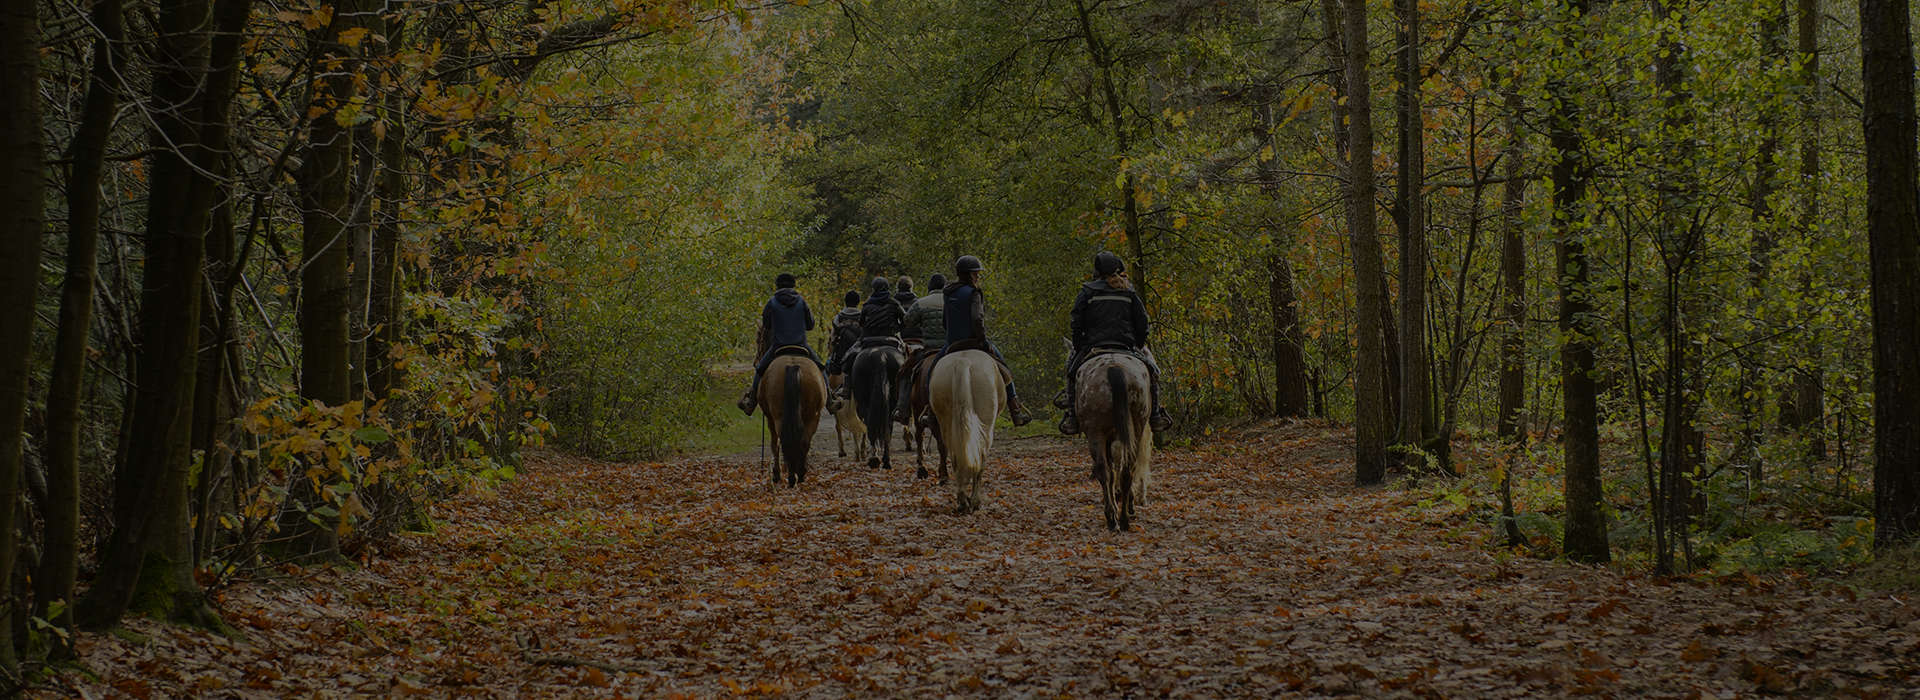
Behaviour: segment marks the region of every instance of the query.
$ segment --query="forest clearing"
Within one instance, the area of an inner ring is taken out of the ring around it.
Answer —
[[[1638,573],[1504,555],[1481,546],[1487,531],[1403,484],[1363,490],[1337,476],[1350,464],[1343,430],[1306,423],[1251,426],[1204,449],[1165,452],[1134,534],[1108,534],[1080,445],[1048,436],[1009,441],[989,472],[987,506],[973,517],[954,516],[936,484],[834,458],[825,434],[816,447],[828,455],[804,488],[770,495],[755,452],[648,463],[606,462],[541,451],[520,480],[442,505],[443,529],[404,537],[362,569],[244,583],[217,593],[244,642],[139,619],[128,626],[148,641],[88,633],[78,648],[99,682],[62,676],[91,697],[1159,697],[1759,697],[1764,695],[1913,698],[1920,667],[1920,606],[1825,580],[1778,575],[1659,581]],[[536,664],[529,656],[594,661],[621,669]]]

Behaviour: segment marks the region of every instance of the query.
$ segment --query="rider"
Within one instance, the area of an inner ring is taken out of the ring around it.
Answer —
[[[874,277],[870,284],[872,291],[862,307],[860,321],[864,336],[846,353],[846,362],[851,363],[862,349],[888,343],[899,344],[898,336],[902,329],[904,311],[889,290],[888,281],[883,277]],[[851,381],[842,386],[840,393],[843,399],[850,394]],[[849,363],[848,370],[853,369]]]
[[[930,293],[914,302],[907,310],[905,320],[905,327],[920,329],[924,346],[936,351],[945,345],[944,308],[943,289],[947,282],[944,275],[936,273],[930,278]]]
[[[837,389],[848,369],[846,353],[864,334],[861,324],[861,313],[859,307],[862,295],[856,290],[849,290],[844,298],[844,308],[837,313],[830,325],[828,373],[831,388]]]
[[[944,299],[942,290],[946,283],[945,275],[937,273],[930,278],[930,294],[920,298],[908,305],[904,325],[904,333],[911,337],[917,332],[922,351],[909,353],[907,363],[903,366],[899,379],[893,418],[900,422],[906,422],[911,399],[908,391],[911,379],[928,357],[937,352],[945,345],[944,310]]]
[[[1155,431],[1164,431],[1172,427],[1174,421],[1158,401],[1159,370],[1145,344],[1150,323],[1143,302],[1133,289],[1119,256],[1103,250],[1095,256],[1094,264],[1097,279],[1084,283],[1071,311],[1071,326],[1073,351],[1068,360],[1066,388],[1055,404],[1066,412],[1058,427],[1063,434],[1077,434],[1080,430],[1073,408],[1075,378],[1080,364],[1086,360],[1092,348],[1104,346],[1123,348],[1146,363],[1150,376],[1151,425]]]
[[[969,340],[978,340],[1001,365],[1006,366],[1006,361],[997,348],[986,336],[985,324],[988,311],[980,284],[984,268],[978,258],[966,254],[955,261],[956,279],[944,286],[944,322],[946,334],[946,349],[951,349],[955,344]],[[1022,426],[1032,421],[1032,415],[1019,400],[1010,372],[1006,391],[1009,411],[1015,426]]]
[[[776,277],[776,291],[764,306],[760,322],[759,347],[763,349],[763,354],[755,365],[750,387],[736,405],[748,415],[753,415],[757,402],[757,392],[764,370],[783,349],[797,346],[818,365],[821,361],[808,344],[806,334],[816,326],[810,309],[795,287],[796,281],[792,274],[783,272]]]
[[[906,275],[900,275],[896,281],[896,291],[894,297],[904,310],[911,308],[918,298],[913,291],[913,281],[911,277]]]

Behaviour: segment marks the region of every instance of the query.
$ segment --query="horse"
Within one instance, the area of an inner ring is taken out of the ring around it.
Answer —
[[[805,479],[811,442],[826,403],[826,382],[816,364],[804,354],[790,354],[775,358],[767,367],[759,388],[759,401],[774,448],[772,479],[777,483],[785,465],[788,486],[795,486]]]
[[[853,439],[856,460],[865,459],[867,453],[866,434],[867,430],[858,413],[858,400],[850,398],[842,402],[839,411],[833,414],[836,421],[835,435],[840,457],[847,456],[843,433]]]
[[[850,378],[852,396],[857,403],[861,420],[868,428],[866,435],[871,450],[867,459],[869,468],[891,469],[891,423],[892,398],[895,392],[894,380],[905,357],[897,345],[883,344],[863,348],[853,362]]]
[[[957,503],[955,514],[977,513],[981,503],[979,488],[988,450],[992,447],[995,421],[1000,411],[1005,389],[1012,379],[1003,367],[987,352],[975,349],[956,349],[950,346],[933,368],[929,387],[930,403],[945,442],[951,443],[954,478],[952,484]]]
[[[947,452],[938,422],[932,418],[928,393],[928,375],[932,366],[930,359],[908,368],[913,371],[906,384],[908,393],[904,400],[908,403],[908,428],[913,431],[920,449],[916,450],[918,467],[916,478],[925,479],[930,475],[924,463],[927,433],[931,431],[936,452],[939,481],[943,485],[948,483]]]
[[[1094,478],[1101,483],[1105,519],[1109,531],[1129,531],[1136,500],[1142,500],[1150,480],[1150,463],[1153,441],[1149,418],[1150,375],[1146,364],[1139,358],[1124,352],[1097,352],[1083,362],[1076,373],[1075,407],[1081,428],[1086,436],[1093,463]]]

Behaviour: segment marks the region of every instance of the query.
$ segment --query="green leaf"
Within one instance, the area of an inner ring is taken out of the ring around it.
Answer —
[[[382,443],[387,441],[390,437],[390,433],[383,428],[376,426],[366,426],[354,431],[352,434],[355,439],[367,443]]]

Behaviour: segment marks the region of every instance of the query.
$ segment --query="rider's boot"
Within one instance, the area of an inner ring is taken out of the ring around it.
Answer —
[[[1153,409],[1150,415],[1149,423],[1153,430],[1158,431],[1168,431],[1174,424],[1174,420],[1164,407],[1156,405]]]
[[[1052,405],[1057,408],[1063,410],[1067,410],[1072,408],[1072,398],[1069,393],[1069,388],[1063,388],[1056,396],[1052,398]]]
[[[748,416],[752,415],[757,405],[756,392],[751,387],[746,393],[741,396],[736,405]]]
[[[907,407],[904,403],[896,404],[892,413],[892,418],[895,422],[904,423],[908,423],[907,412]]]
[[[1081,430],[1075,414],[1072,410],[1067,410],[1057,427],[1062,434],[1069,435],[1079,434]]]
[[[1032,421],[1032,414],[1023,404],[1019,399],[1019,397],[1009,392],[1008,398],[1010,415],[1013,422],[1016,427],[1026,425]]]

